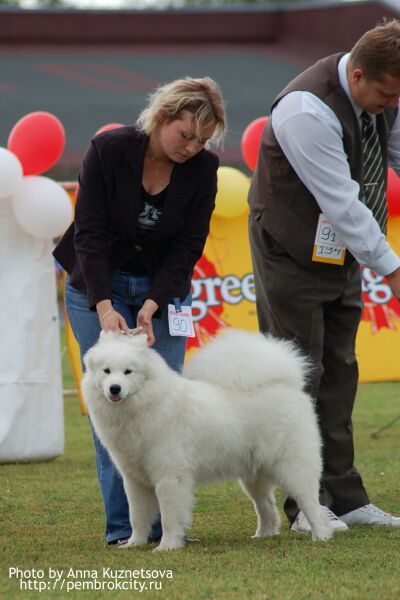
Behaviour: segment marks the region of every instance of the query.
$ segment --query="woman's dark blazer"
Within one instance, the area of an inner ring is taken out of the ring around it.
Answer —
[[[149,137],[131,125],[97,135],[92,141],[85,155],[79,178],[79,189],[75,212],[75,219],[53,252],[55,258],[70,275],[72,286],[87,293],[90,305],[93,310],[99,301],[112,298],[110,276],[128,259],[138,252],[151,278],[151,288],[147,296],[158,304],[161,311],[174,297],[185,298],[190,290],[194,266],[202,253],[209,230],[210,218],[215,205],[217,182],[218,157],[206,149],[182,164],[176,163],[172,171],[162,215],[154,230],[146,235],[144,242],[139,245],[137,241],[137,221],[143,205],[141,189],[144,156]]]

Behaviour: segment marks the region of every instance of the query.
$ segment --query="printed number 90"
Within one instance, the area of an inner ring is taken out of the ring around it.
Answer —
[[[188,328],[187,322],[184,320],[177,317],[174,317],[172,321],[173,325],[175,331],[180,331],[178,332],[186,333]]]

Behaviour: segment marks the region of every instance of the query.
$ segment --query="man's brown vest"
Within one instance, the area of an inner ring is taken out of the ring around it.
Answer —
[[[311,260],[319,215],[321,211],[315,199],[298,177],[283,152],[274,134],[270,119],[263,132],[257,166],[253,176],[249,196],[250,209],[255,218],[260,220],[265,230],[303,267],[322,269],[333,267],[322,263],[316,263]],[[324,58],[299,75],[275,99],[272,108],[287,94],[294,91],[308,91],[318,97],[333,110],[342,125],[344,150],[347,156],[352,177],[363,189],[363,173],[361,135],[358,120],[350,101],[340,84],[338,74],[338,63],[343,53]],[[384,168],[387,173],[387,139],[397,114],[397,109],[387,109],[377,117],[377,130],[380,138]],[[331,182],[327,179],[326,183],[327,189]]]

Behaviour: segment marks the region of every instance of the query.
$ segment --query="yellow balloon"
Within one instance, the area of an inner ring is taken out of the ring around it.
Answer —
[[[248,177],[239,170],[232,167],[222,166],[218,170],[218,190],[216,198],[216,207],[213,215],[224,218],[233,218],[241,215],[248,209],[247,198],[250,183]]]

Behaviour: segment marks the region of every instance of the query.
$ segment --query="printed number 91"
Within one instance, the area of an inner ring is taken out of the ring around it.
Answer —
[[[336,233],[335,232],[331,233],[332,232],[331,227],[327,226],[324,226],[321,230],[321,237],[323,241],[327,241],[330,240],[331,242],[335,242]]]

